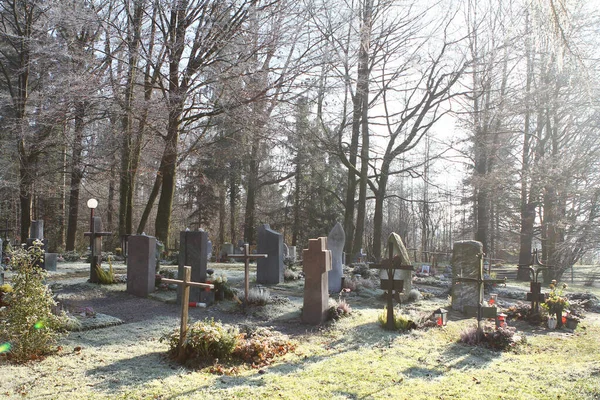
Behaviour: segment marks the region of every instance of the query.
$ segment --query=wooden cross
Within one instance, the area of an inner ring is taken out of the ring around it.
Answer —
[[[478,289],[479,297],[477,306],[465,306],[463,311],[468,315],[477,317],[478,329],[481,330],[481,321],[485,318],[496,318],[497,314],[497,307],[484,307],[482,303],[483,301],[483,285],[486,283],[506,283],[506,278],[502,279],[484,279],[483,266],[484,253],[480,253],[476,255],[479,259],[479,266],[477,278],[459,277],[454,279],[455,282],[473,282],[478,284]]]
[[[185,349],[184,344],[186,339],[188,319],[190,286],[205,288],[214,289],[214,284],[209,284],[191,281],[191,266],[184,266],[183,280],[169,279],[162,278],[162,282],[176,284],[182,286],[181,316],[180,335],[178,345],[178,358],[179,362],[185,362]]]
[[[249,244],[245,243],[244,246],[244,254],[228,254],[227,257],[236,259],[243,259],[245,266],[245,304],[248,304],[249,282],[249,262],[251,259],[266,258],[269,256],[266,254],[250,254],[249,248]]]
[[[394,279],[396,269],[397,270],[412,270],[414,269],[412,265],[404,265],[394,264],[393,247],[389,245],[389,259],[383,260],[381,264],[370,264],[369,268],[382,269],[387,271],[388,279],[381,279],[381,289],[386,290],[387,292],[387,313],[386,330],[395,330],[395,321],[393,309],[393,301],[395,296],[399,302],[400,298],[399,294],[403,291],[404,281],[402,280]]]
[[[538,314],[540,302],[546,302],[546,294],[541,292],[541,283],[538,279],[540,271],[541,272],[548,269],[549,267],[539,262],[538,256],[537,249],[535,249],[532,264],[528,266],[524,266],[527,270],[531,278],[530,287],[530,291],[527,295],[526,299],[531,302],[531,314]],[[518,267],[523,268],[523,265]]]
[[[96,269],[96,266],[101,267],[102,255],[101,256],[102,246],[102,237],[112,235],[112,232],[102,232],[102,223],[100,217],[93,217],[91,225],[91,232],[85,232],[84,236],[90,237],[91,262],[90,263],[90,282],[94,283],[98,283],[98,277]]]

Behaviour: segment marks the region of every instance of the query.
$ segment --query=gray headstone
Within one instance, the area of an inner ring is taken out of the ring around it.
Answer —
[[[342,289],[343,265],[343,250],[345,243],[345,233],[341,223],[337,222],[330,232],[327,238],[327,249],[331,251],[332,264],[331,269],[328,273],[328,289],[330,293],[339,293]]]
[[[231,243],[223,243],[221,247],[220,257],[221,261],[227,261],[228,259],[227,255],[230,254],[235,254],[234,251],[234,245]]]
[[[391,246],[393,258],[399,255],[402,265],[410,265],[411,263],[407,250],[400,236],[392,232],[388,238],[387,246],[385,255],[389,257]],[[403,280],[403,291],[401,297],[402,301],[406,300],[412,288],[412,270],[394,270],[394,280]],[[388,280],[387,271],[381,269],[380,278]]]
[[[127,262],[127,286],[126,291],[129,293],[139,297],[146,297],[155,290],[156,262],[156,238],[144,235],[132,235],[128,237],[129,252]]]
[[[213,250],[212,241],[210,240],[208,240],[207,247],[207,262],[210,261],[211,257],[212,257],[212,248]]]
[[[47,271],[56,271],[57,269],[57,264],[58,254],[56,253],[45,253],[44,256],[44,262],[42,266],[42,268],[46,270]]]
[[[205,283],[207,278],[207,261],[208,239],[208,233],[202,230],[196,231],[182,231],[180,234],[180,249],[179,258],[178,279],[183,279],[184,266],[191,266],[191,281]],[[205,302],[205,290],[197,287],[190,287],[190,291],[189,302]],[[182,293],[182,289],[179,285],[178,290],[177,301],[180,305]]]
[[[30,232],[30,236],[28,236],[32,239],[36,239],[43,240],[44,238],[44,221],[42,220],[33,220],[35,221],[31,221]]]
[[[27,248],[33,247],[33,241],[39,240],[43,242],[42,248],[45,253],[48,247],[48,240],[44,238],[44,220],[35,220],[31,222],[30,231],[30,237],[26,240]]]
[[[258,243],[257,250],[258,254],[267,254],[268,258],[261,258],[257,259],[257,283],[262,284],[278,284],[284,282],[283,273],[284,269],[283,258],[283,236],[279,233],[270,229],[269,224],[263,224],[258,229]]]
[[[289,249],[288,245],[284,243],[283,246],[283,255],[284,259],[287,259],[289,256]]]
[[[451,261],[453,282],[452,289],[452,309],[463,312],[465,306],[473,306],[477,307],[479,303],[483,301],[483,287],[475,282],[455,282],[454,278],[462,277],[467,278],[479,278],[479,259],[478,254],[483,253],[483,246],[481,242],[475,241],[458,241],[454,243],[452,259]]]
[[[327,238],[321,237],[317,239],[310,239],[308,249],[303,250],[303,270],[305,277],[304,297],[302,313],[302,320],[306,323],[314,325],[318,325],[324,322],[327,316],[329,295],[328,294],[328,273],[331,269],[331,253],[327,248]]]
[[[289,257],[292,262],[295,262],[297,258],[296,247],[297,246],[288,246],[289,250]]]

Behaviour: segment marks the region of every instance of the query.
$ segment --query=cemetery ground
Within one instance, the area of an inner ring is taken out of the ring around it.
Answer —
[[[600,399],[600,314],[588,311],[576,330],[551,330],[519,321],[508,321],[526,341],[510,351],[500,352],[458,343],[463,330],[476,324],[475,319],[450,311],[448,326],[441,328],[433,327],[401,333],[383,330],[377,321],[385,303],[380,289],[363,289],[349,293],[346,298],[353,310],[351,316],[317,327],[302,324],[300,319],[303,291],[303,279],[268,287],[274,300],[265,306],[250,306],[243,310],[235,301],[225,300],[207,308],[190,308],[190,322],[210,318],[234,325],[266,326],[287,336],[298,345],[294,351],[274,360],[272,364],[255,368],[238,364],[224,363],[220,373],[211,372],[209,367],[199,370],[186,368],[166,357],[167,344],[158,340],[162,335],[177,328],[180,316],[178,306],[173,303],[175,292],[160,291],[147,298],[134,297],[125,292],[125,284],[101,285],[87,283],[89,264],[62,263],[47,279],[59,301],[69,310],[96,312],[122,320],[119,325],[70,333],[60,340],[58,350],[44,359],[17,366],[0,359],[0,398],[97,399],[178,398],[218,399],[238,398],[329,399]],[[414,286],[424,294],[422,299],[404,304],[399,309],[403,315],[420,312],[427,314],[440,307],[449,307],[448,290],[425,279],[416,279]],[[510,279],[507,287],[497,287],[499,305],[506,306],[516,303],[521,293],[523,301],[529,284]],[[594,269],[579,266],[567,292],[591,292],[600,297],[600,281],[584,287]],[[243,285],[243,263],[209,264],[215,273],[227,275],[232,286],[241,289]],[[497,271],[498,276],[515,271],[515,266]],[[116,264],[116,273],[125,273],[125,266]],[[568,272],[564,278],[570,283]]]

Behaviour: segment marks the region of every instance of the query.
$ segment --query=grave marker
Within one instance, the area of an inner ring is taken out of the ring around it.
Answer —
[[[283,282],[283,272],[284,268],[283,259],[283,236],[279,233],[270,229],[269,224],[263,224],[258,229],[258,244],[257,253],[263,254],[267,254],[268,258],[259,258],[257,261],[257,283],[264,284],[278,284]]]
[[[331,269],[328,273],[328,289],[330,293],[339,293],[342,289],[343,265],[342,257],[346,238],[342,223],[337,222],[330,232],[327,238],[327,247],[331,252],[332,262]]]
[[[245,281],[244,279],[245,295],[245,301],[244,305],[248,303],[249,281],[249,261],[252,259],[268,258],[268,254],[250,254],[249,244],[244,244],[243,249],[244,253],[240,255],[238,254],[228,254],[227,256],[231,258],[238,259],[243,259],[245,267],[244,270],[245,276],[244,274]]]
[[[403,280],[403,288],[399,294],[400,299],[403,301],[407,300],[409,294],[412,289],[412,275],[414,268],[412,267],[408,252],[400,236],[393,232],[388,236],[387,247],[388,259],[394,259],[398,257],[395,265],[410,266],[410,268],[398,268],[394,270],[394,280]],[[380,274],[380,278],[385,279],[388,277],[384,270]]]
[[[327,238],[321,237],[317,239],[310,239],[308,249],[303,249],[303,270],[305,275],[304,298],[304,303],[302,313],[302,320],[306,323],[314,325],[318,325],[325,321],[327,316],[328,302],[329,297],[328,292],[328,273],[331,269],[331,253],[327,248]]]
[[[228,261],[227,256],[229,254],[233,254],[234,252],[234,247],[232,243],[223,243],[221,247],[220,256],[220,261],[223,262]]]
[[[409,275],[412,280],[413,265],[403,264],[406,260],[402,253],[396,254],[397,249],[388,242],[388,259],[383,260],[381,264],[371,264],[370,267],[380,269],[381,285],[381,289],[386,290],[386,296],[387,304],[386,308],[387,312],[385,329],[390,330],[395,330],[394,303],[393,305],[394,298],[400,303],[402,294],[405,284],[405,280]]]
[[[200,229],[197,231],[190,231],[188,230],[180,232],[180,245],[178,275],[178,279],[183,279],[184,266],[191,266],[191,280],[195,282],[205,283],[207,279],[207,262],[208,240],[208,233]],[[189,296],[192,302],[212,303],[214,293],[202,290],[198,287],[192,287]],[[182,290],[179,288],[177,294],[177,302],[181,301]]]
[[[454,243],[454,249],[452,261],[453,271],[452,304],[453,309],[458,309],[468,316],[476,317],[478,322],[478,329],[481,329],[481,321],[485,318],[497,318],[497,307],[483,307],[484,287],[484,283],[506,283],[505,279],[484,279],[483,260],[484,256],[482,243],[475,241],[460,241]]]
[[[292,262],[296,262],[297,257],[296,246],[289,246],[289,257]]]
[[[154,237],[142,235],[130,235],[128,239],[130,250],[127,260],[127,284],[126,291],[129,293],[139,297],[146,297],[155,290],[155,279],[156,275],[155,271],[156,245],[157,240]]]
[[[180,362],[185,361],[185,351],[184,344],[186,339],[189,307],[189,297],[190,287],[196,287],[204,289],[213,289],[215,285],[191,281],[191,266],[184,266],[183,273],[183,280],[166,279],[162,279],[162,282],[169,284],[176,284],[182,288],[181,316],[180,335],[178,345],[178,357]]]

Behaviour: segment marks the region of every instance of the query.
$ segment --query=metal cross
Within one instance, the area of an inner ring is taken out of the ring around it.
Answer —
[[[479,260],[478,276],[476,278],[462,277],[462,276],[454,279],[455,282],[472,282],[477,283],[479,296],[477,307],[467,306],[463,307],[468,315],[476,314],[478,325],[478,329],[481,329],[481,321],[485,318],[496,318],[497,307],[484,307],[482,303],[483,301],[483,287],[485,283],[502,283],[506,284],[506,277],[503,279],[485,279],[483,271],[483,261],[485,254],[480,252],[477,256]]]

